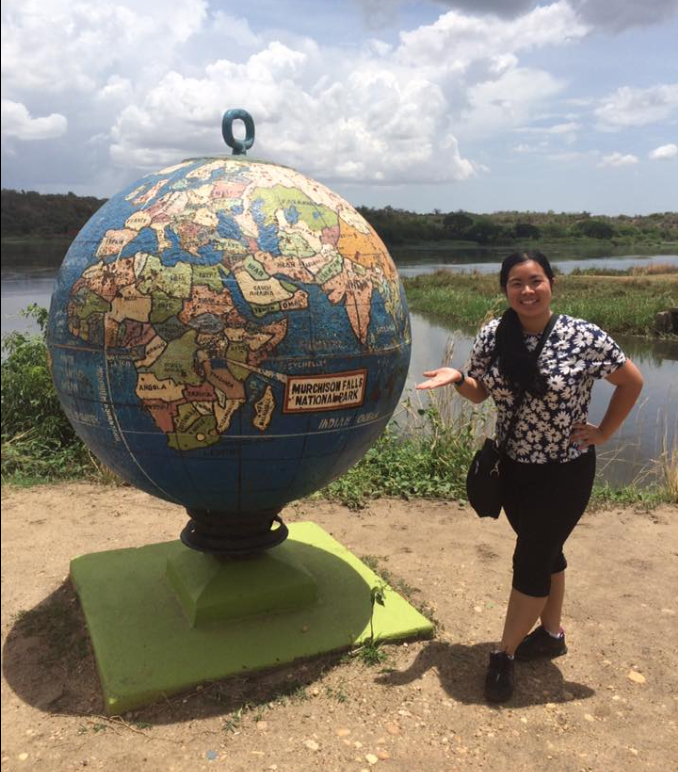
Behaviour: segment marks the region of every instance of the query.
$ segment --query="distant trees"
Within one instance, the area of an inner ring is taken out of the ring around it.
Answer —
[[[543,240],[569,240],[588,238],[629,243],[640,240],[644,242],[678,242],[678,212],[655,213],[645,216],[593,216],[588,212],[569,213],[508,211],[482,215],[460,210],[445,213],[437,209],[430,213],[422,214],[392,207],[374,208],[361,206],[357,208],[387,244],[392,245],[446,241],[472,242],[483,246],[521,244]],[[72,237],[104,203],[105,199],[77,196],[72,193],[45,195],[32,191],[19,191],[2,189],[2,237]]]
[[[536,226],[530,223],[518,222],[514,227],[514,234],[517,239],[541,239],[541,230]]]
[[[94,213],[105,203],[105,199],[77,196],[71,192],[64,194],[41,194],[34,191],[18,191],[7,189],[1,189],[1,234],[3,238],[36,236],[41,237],[73,237]]]
[[[505,240],[508,233],[503,229],[501,225],[496,223],[490,217],[478,217],[473,223],[466,233],[465,238],[476,242],[481,245],[487,245],[499,242]]]
[[[388,244],[395,245],[414,242],[444,240],[474,242],[480,245],[506,245],[544,240],[574,240],[582,238],[628,242],[637,241],[678,241],[678,212],[657,213],[645,216],[594,217],[586,211],[576,213],[498,212],[488,215],[481,215],[461,210],[444,214],[437,210],[429,214],[419,214],[389,207],[381,209],[358,207],[360,211]]]
[[[463,239],[468,230],[474,223],[474,218],[463,212],[455,212],[444,216],[443,221],[443,227],[446,238],[453,239]]]
[[[590,238],[601,239],[611,239],[615,234],[615,229],[609,223],[596,219],[588,219],[583,221],[576,223],[575,227],[581,234]]]

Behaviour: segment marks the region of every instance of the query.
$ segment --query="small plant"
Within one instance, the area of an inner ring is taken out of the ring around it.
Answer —
[[[370,636],[367,642],[360,647],[356,653],[365,664],[372,666],[379,664],[387,660],[388,656],[381,647],[374,631],[374,613],[376,605],[385,606],[385,595],[387,588],[386,582],[381,582],[371,589],[370,598],[371,609],[370,616]]]
[[[375,666],[384,662],[388,659],[388,655],[381,647],[378,642],[370,640],[358,650],[358,655],[363,663],[370,666]]]
[[[222,729],[225,732],[230,732],[235,733],[238,729],[242,721],[244,712],[248,709],[248,705],[242,705],[239,709],[223,720]]]
[[[372,588],[370,599],[371,603],[370,626],[370,639],[373,643],[375,641],[374,628],[373,622],[374,616],[375,605],[379,605],[385,608],[385,594],[387,587],[386,582],[381,582],[380,584]]]
[[[326,686],[325,691],[328,697],[333,698],[338,702],[341,703],[348,701],[348,696],[343,689],[343,682],[339,682],[341,683],[336,687]]]

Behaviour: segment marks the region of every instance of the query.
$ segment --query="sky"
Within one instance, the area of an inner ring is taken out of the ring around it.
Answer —
[[[256,123],[256,142],[249,156],[288,165],[326,184],[355,205],[390,206],[422,212],[522,210],[634,215],[678,210],[678,0],[438,0],[411,2],[404,0],[253,0],[249,3],[202,0],[2,0],[2,188],[109,197],[139,177],[190,157],[229,155],[221,134],[221,117],[228,108],[248,109]]]

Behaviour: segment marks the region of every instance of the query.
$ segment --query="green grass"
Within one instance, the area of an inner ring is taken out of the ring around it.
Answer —
[[[437,408],[431,407],[417,412],[423,420],[416,429],[400,430],[395,425],[389,426],[360,462],[317,494],[355,508],[364,505],[367,500],[379,497],[461,499],[465,498],[465,476],[475,449],[470,424],[460,432],[454,426],[446,426]]]
[[[668,273],[659,279],[653,275],[642,276],[628,275],[622,276],[560,275],[555,280],[553,307],[556,312],[586,319],[613,334],[625,333],[639,335],[653,334],[655,314],[678,305],[678,274]],[[444,322],[476,328],[479,320],[500,314],[507,305],[495,275],[455,273],[447,271],[433,273],[404,280],[410,310],[432,314]]]
[[[649,511],[663,504],[678,504],[678,499],[668,487],[660,485],[644,486],[632,484],[616,488],[600,483],[595,483],[588,509],[594,511],[600,509],[617,506],[622,507],[631,507]]]

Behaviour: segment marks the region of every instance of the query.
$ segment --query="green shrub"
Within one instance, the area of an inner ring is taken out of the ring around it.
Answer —
[[[71,426],[61,408],[52,382],[45,339],[47,311],[34,304],[22,314],[35,320],[40,328],[41,333],[13,332],[2,337],[1,385],[2,479],[22,483],[91,475],[95,470],[91,457]]]

